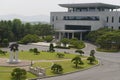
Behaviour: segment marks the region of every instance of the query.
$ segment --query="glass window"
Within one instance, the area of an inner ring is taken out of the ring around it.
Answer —
[[[114,17],[112,17],[112,24],[114,21]]]

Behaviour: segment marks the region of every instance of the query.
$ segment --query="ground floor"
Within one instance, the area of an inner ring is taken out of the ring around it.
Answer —
[[[64,38],[72,39],[73,38],[77,38],[78,40],[82,40],[86,37],[84,36],[90,31],[84,30],[56,30],[55,35],[55,39],[60,40]]]

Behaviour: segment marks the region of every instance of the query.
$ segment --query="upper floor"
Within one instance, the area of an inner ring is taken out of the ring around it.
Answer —
[[[107,11],[115,11],[120,8],[120,6],[116,5],[107,4],[103,3],[83,3],[79,4],[58,4],[62,7],[68,8],[68,12],[94,12]]]

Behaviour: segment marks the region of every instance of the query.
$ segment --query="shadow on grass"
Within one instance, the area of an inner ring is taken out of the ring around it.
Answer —
[[[72,67],[72,68],[79,69],[83,69],[85,67],[77,66],[79,67],[73,66]]]

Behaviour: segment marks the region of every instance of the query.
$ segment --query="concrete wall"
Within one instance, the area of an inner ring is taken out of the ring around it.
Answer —
[[[102,12],[51,12],[51,19],[50,18],[51,25],[54,25],[54,28],[57,30],[64,30],[66,24],[67,25],[90,25],[91,26],[91,30],[96,30],[102,27],[108,26],[109,28],[113,27],[113,29],[118,29],[120,26],[119,18],[120,16],[120,12],[116,11],[110,11],[112,12],[108,11],[104,11]],[[82,20],[63,20],[64,15],[65,16],[99,16],[100,20],[98,21],[88,21],[84,20],[86,21]],[[112,17],[114,17],[114,21],[112,24]],[[106,21],[107,19],[108,16],[109,18],[108,22]],[[54,19],[54,21],[52,21],[53,17]]]

